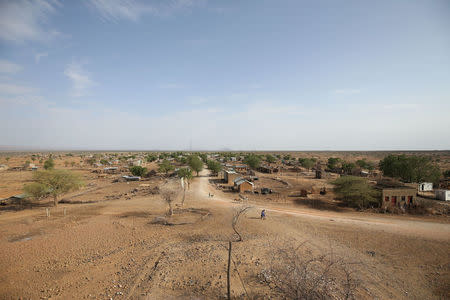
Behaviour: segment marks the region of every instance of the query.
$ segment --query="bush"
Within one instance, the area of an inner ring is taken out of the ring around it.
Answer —
[[[133,166],[130,168],[130,172],[135,176],[139,176],[141,177],[147,174],[147,168],[139,166]]]
[[[342,159],[338,158],[331,157],[328,159],[327,168],[331,170],[335,169],[339,167],[339,162],[340,164],[341,160]]]
[[[159,164],[159,172],[166,173],[166,174],[170,171],[174,170],[174,166],[167,160],[165,158],[161,164]]]
[[[334,191],[339,198],[345,203],[350,206],[355,207],[362,209],[367,208],[371,206],[379,206],[381,197],[380,193],[371,186],[368,183],[366,179],[360,177],[350,176],[343,176],[334,181],[333,183],[335,186]]]
[[[43,184],[37,182],[33,182],[24,186],[24,191],[27,196],[37,201],[45,197],[49,194],[49,191],[47,187]]]
[[[157,157],[155,155],[149,154],[146,158],[147,162],[152,162],[157,160]]]
[[[53,160],[54,159],[50,158],[44,162],[44,169],[46,170],[50,170],[54,169],[54,165],[55,165]]]
[[[269,154],[268,155],[267,153],[266,158],[265,160],[269,163],[274,163],[276,160],[277,159],[273,156]]]
[[[301,166],[309,170],[310,169],[314,166],[315,162],[311,159],[307,158],[299,158],[298,160]]]
[[[342,164],[342,168],[345,173],[347,174],[351,174],[352,172],[356,167],[357,166],[353,163],[349,162],[343,162]]]

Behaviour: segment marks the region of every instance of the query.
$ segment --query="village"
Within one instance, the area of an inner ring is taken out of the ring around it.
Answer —
[[[167,293],[173,297],[196,294],[200,297],[226,298],[226,240],[233,241],[235,265],[230,276],[232,297],[257,298],[267,294],[276,297],[287,293],[267,267],[279,247],[288,248],[291,240],[307,243],[312,255],[332,251],[342,259],[342,268],[355,264],[354,275],[365,279],[363,285],[352,278],[345,284],[334,277],[326,280],[336,280],[334,294],[344,293],[356,298],[405,298],[411,295],[416,298],[445,298],[449,292],[449,271],[447,263],[450,231],[449,220],[450,204],[449,179],[450,155],[449,151],[408,153],[382,152],[177,152],[72,152],[2,153],[0,177],[0,249],[9,255],[2,258],[0,264],[5,271],[1,277],[1,297],[61,298],[76,295],[80,298],[158,298]],[[51,191],[36,190],[40,174],[61,171],[78,177],[83,183],[52,198]],[[406,162],[415,158],[423,160],[422,169],[430,168],[419,182],[392,175],[391,160]],[[375,273],[383,280],[393,276],[393,267],[397,273],[381,291],[379,285],[367,284]],[[200,267],[203,272],[174,271],[180,263]],[[25,278],[30,287],[14,284],[19,278]],[[407,253],[408,263],[404,265],[401,253]],[[51,253],[43,254],[47,247],[53,247]],[[335,276],[345,269],[335,269]],[[342,290],[344,286],[351,286],[351,290]],[[251,247],[251,255],[244,250]]]
[[[295,156],[291,154],[281,154],[271,153],[254,155],[250,153],[200,153],[203,163],[215,162],[210,183],[217,189],[236,194],[236,201],[244,200],[289,203],[295,200],[299,204],[302,200],[315,199],[319,202],[331,204],[337,200],[333,192],[333,181],[342,176],[354,176],[365,178],[379,193],[378,203],[372,203],[371,208],[381,208],[384,212],[397,210],[404,213],[406,209],[416,206],[421,201],[442,206],[446,210],[445,201],[450,201],[450,177],[438,176],[437,182],[407,182],[386,176],[376,167],[377,161],[366,161],[366,158],[356,159],[352,162],[347,162],[336,157],[327,158],[320,155],[308,158]],[[0,164],[0,171],[4,174],[20,174],[24,171],[35,171],[45,168],[45,160],[51,159],[64,168],[81,172],[99,180],[115,178],[125,181],[142,181],[157,175],[169,177],[177,176],[178,169],[188,167],[188,158],[199,153],[183,152],[142,153],[90,153],[75,155],[71,153],[54,154],[32,154],[28,157],[17,156],[8,167],[9,157],[5,157],[4,164]],[[26,196],[21,189],[20,182],[15,186],[2,187],[0,200],[3,205]],[[448,168],[450,164],[444,153],[442,169]],[[144,170],[136,173],[131,172],[133,167]],[[256,161],[245,162],[247,156]],[[334,161],[341,161],[339,166],[333,165]],[[439,202],[429,202],[434,199]]]

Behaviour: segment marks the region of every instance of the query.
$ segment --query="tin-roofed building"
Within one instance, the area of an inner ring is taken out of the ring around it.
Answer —
[[[243,193],[247,191],[253,192],[254,185],[253,183],[241,178],[238,178],[234,183],[234,185],[235,189],[239,191],[239,193]]]

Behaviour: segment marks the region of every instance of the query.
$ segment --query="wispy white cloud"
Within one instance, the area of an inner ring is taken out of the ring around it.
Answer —
[[[43,53],[39,53],[35,54],[35,62],[38,63],[39,63],[42,57],[47,57],[48,55],[49,54],[45,52]]]
[[[90,77],[89,73],[83,69],[82,64],[73,62],[66,66],[64,73],[69,79],[72,83],[72,88],[70,94],[74,97],[81,97],[86,95],[90,87],[92,87],[95,83]]]
[[[57,0],[50,1],[42,0],[31,1],[27,0],[16,0],[14,1],[0,1],[0,38],[7,41],[20,42],[31,40],[45,40],[60,34],[59,32],[47,28],[49,16],[55,13],[60,4]]]
[[[161,16],[170,15],[176,12],[184,10],[204,2],[200,0],[179,0],[157,1],[152,1],[120,0],[88,0],[87,2],[90,8],[101,16],[102,19],[110,21],[117,21],[123,19],[133,21],[138,21],[142,16],[147,14]]]
[[[334,94],[338,94],[347,95],[358,94],[362,91],[358,89],[338,89],[333,91]]]
[[[0,83],[0,94],[5,95],[22,95],[32,93],[36,91],[36,89],[26,86],[14,84],[6,83]]]
[[[10,62],[6,60],[1,60],[0,58],[0,73],[16,73],[22,70],[22,68],[21,66],[14,63]]]

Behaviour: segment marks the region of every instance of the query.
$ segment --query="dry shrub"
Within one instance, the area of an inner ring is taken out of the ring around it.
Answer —
[[[289,246],[282,249],[275,250],[269,267],[263,270],[260,275],[261,279],[279,292],[283,298],[292,299],[353,299],[355,290],[359,283],[357,279],[353,276],[354,270],[359,263],[350,263],[338,258],[332,253],[326,254],[314,255],[306,246],[306,241],[299,246],[295,247]]]
[[[168,215],[171,216],[173,215],[173,203],[177,198],[178,197],[180,192],[181,192],[181,187],[178,181],[179,180],[175,180],[171,179],[172,180],[168,180],[161,186],[160,191],[160,193],[162,197],[166,202],[169,206],[169,210]]]

